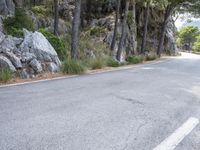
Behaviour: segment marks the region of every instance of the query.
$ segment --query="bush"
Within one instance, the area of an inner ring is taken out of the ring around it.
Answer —
[[[58,55],[58,56],[61,60],[65,60],[67,57],[67,48],[65,47],[65,43],[63,39],[61,39],[50,32],[44,29],[39,29],[38,31],[42,33],[47,39],[49,41],[56,51]]]
[[[120,65],[121,64],[117,61],[111,58],[108,58],[107,62],[107,66],[112,67],[119,67]]]
[[[36,6],[32,7],[32,9],[33,13],[41,17],[45,17],[50,15],[52,13],[50,7],[47,7],[43,5],[39,5],[41,6]]]
[[[150,54],[146,56],[146,61],[151,61],[157,59],[159,57],[155,54]]]
[[[4,28],[7,34],[18,37],[22,37],[23,35],[22,29],[25,28],[32,31],[33,29],[33,23],[30,17],[27,15],[26,14],[24,10],[20,8],[17,8],[15,14],[15,16],[13,17],[8,17],[5,19],[3,21]]]
[[[10,79],[11,81],[12,75],[12,71],[11,73],[10,69],[6,68],[1,68],[0,71],[0,82],[7,83]]]
[[[95,69],[102,69],[105,65],[105,60],[104,59],[96,58],[98,59],[94,59],[89,62],[89,64],[90,68],[94,70]]]
[[[74,60],[68,59],[70,60],[66,60],[62,63],[61,67],[61,71],[65,74],[81,74],[85,72],[85,68],[81,63],[81,62]]]
[[[128,63],[133,64],[137,64],[143,62],[144,59],[143,56],[137,55],[139,56],[128,56],[127,59]]]
[[[196,42],[195,42],[193,47],[193,51],[198,52],[200,52],[200,35],[196,37]]]
[[[97,36],[98,37],[102,34],[106,32],[106,29],[103,27],[94,27],[90,29],[90,35],[93,36]]]

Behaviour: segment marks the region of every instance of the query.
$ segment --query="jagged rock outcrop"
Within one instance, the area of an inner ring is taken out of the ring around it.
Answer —
[[[15,11],[15,5],[13,1],[14,0],[0,0],[0,14],[5,15],[13,15]]]
[[[49,42],[48,41],[43,35],[42,33],[38,32],[30,32],[24,29],[24,38],[18,38],[10,36],[5,36],[1,31],[0,34],[0,67],[3,68],[8,68],[12,71],[17,73],[21,78],[26,78],[33,77],[39,73],[47,71],[51,72],[55,72],[59,71],[59,68],[61,64],[56,52]]]
[[[0,54],[0,68],[8,68],[12,71],[14,72],[17,70],[15,68],[9,59],[5,56]]]

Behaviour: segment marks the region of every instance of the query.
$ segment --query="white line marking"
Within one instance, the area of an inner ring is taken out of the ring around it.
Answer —
[[[152,150],[174,150],[183,139],[199,124],[199,119],[191,117],[192,118],[190,118],[180,127],[171,135],[167,138],[159,145]]]
[[[104,70],[97,72],[86,73],[85,75],[92,75],[104,73],[117,71],[130,69],[134,68],[138,68],[144,65],[153,65],[161,63],[167,61],[165,60],[169,60],[171,59],[168,59],[164,60],[160,60],[153,62],[149,62],[145,64],[139,64],[135,65],[123,66],[118,68],[114,68],[110,70]],[[65,79],[76,77],[81,76],[79,75],[71,75],[67,76],[64,76],[58,77],[47,79],[40,79],[42,80],[38,79],[40,80],[28,81],[19,83],[15,83],[11,84],[0,85],[0,88],[2,88],[16,86],[25,85],[34,83],[38,83],[50,81]]]

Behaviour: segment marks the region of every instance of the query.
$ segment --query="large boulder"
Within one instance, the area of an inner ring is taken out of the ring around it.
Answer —
[[[35,55],[39,61],[44,62],[46,62],[47,58],[50,61],[52,61],[57,65],[59,66],[61,63],[59,59],[55,50],[48,41],[43,35],[42,33],[38,32],[37,31],[33,33],[28,31],[24,29],[24,36],[25,34],[24,40],[20,47],[22,52],[29,52]]]
[[[10,52],[7,52],[4,54],[8,57],[6,58],[10,58],[9,59],[12,63],[16,69],[21,69],[22,68],[22,64],[20,58],[18,57],[14,54]]]
[[[32,69],[37,73],[38,73],[42,72],[43,68],[42,70],[42,65],[41,64],[38,60],[34,59],[28,64],[32,67],[30,68],[34,68]]]
[[[0,44],[4,41],[5,37],[5,34],[4,36],[3,32],[0,31]]]
[[[28,63],[34,59],[36,59],[36,57],[33,53],[27,52],[25,52],[21,54],[21,61],[24,63]]]
[[[0,32],[3,32],[3,16],[0,15]]]
[[[9,68],[11,71],[15,72],[16,70],[12,63],[11,62],[8,58],[2,55],[0,55],[0,68]]]
[[[58,72],[59,71],[59,67],[54,63],[52,62],[46,65],[48,66],[48,71],[53,72]]]
[[[14,0],[0,0],[0,15],[13,15],[15,11],[15,5],[13,1]]]
[[[24,79],[25,78],[32,78],[36,76],[39,73],[46,71],[54,72],[58,72],[60,68],[61,63],[58,57],[56,52],[49,42],[48,41],[43,35],[42,33],[38,32],[30,32],[24,29],[24,38],[18,38],[11,36],[5,36],[1,31],[0,34],[0,68],[8,68],[14,72],[20,77]]]
[[[18,38],[7,35],[9,36],[5,37],[3,34],[2,37],[3,35],[3,40],[0,45],[0,52],[5,52],[9,51],[10,52],[16,52],[18,48],[16,48],[20,45],[23,40],[22,38]],[[0,34],[0,40],[1,38],[1,32]]]
[[[18,71],[18,76],[23,79],[27,79],[31,77],[30,76],[26,70],[27,69],[23,69]]]

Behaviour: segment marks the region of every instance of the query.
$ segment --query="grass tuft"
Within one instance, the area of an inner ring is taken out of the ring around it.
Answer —
[[[107,61],[107,66],[110,67],[119,67],[120,65],[120,63],[112,58],[108,58]]]
[[[85,68],[80,61],[74,60],[68,59],[70,60],[65,60],[62,64],[61,69],[62,73],[67,74],[83,74],[85,72]]]
[[[96,58],[98,59],[94,59],[89,62],[89,64],[90,68],[94,70],[97,69],[101,69],[105,67],[105,60],[100,58]]]
[[[133,56],[128,56],[127,58],[127,62],[131,64],[135,64],[142,63],[144,61],[144,57],[139,55],[135,56],[137,55]]]
[[[148,55],[147,55],[145,59],[147,60],[145,61],[152,61],[157,59],[159,57],[155,54],[150,54]]]
[[[10,69],[6,68],[1,68],[0,71],[0,82],[5,83],[7,83],[10,79],[11,81],[12,75],[12,73]]]

